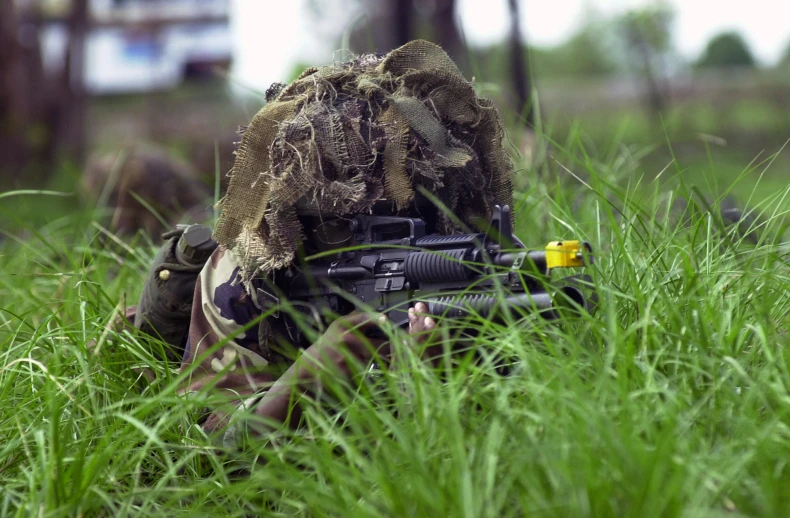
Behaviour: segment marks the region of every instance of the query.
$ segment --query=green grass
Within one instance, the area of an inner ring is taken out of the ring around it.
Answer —
[[[619,145],[590,157],[578,137],[536,171],[522,170],[516,204],[519,236],[530,246],[539,247],[552,238],[588,239],[597,248],[596,264],[589,268],[602,297],[597,314],[555,325],[533,320],[505,327],[488,326],[476,344],[485,359],[476,364],[461,358],[439,370],[428,369],[405,350],[406,360],[371,384],[340,386],[332,409],[311,405],[299,432],[279,431],[276,443],[249,440],[239,452],[218,447],[194,424],[204,400],[176,396],[179,374],[154,360],[149,344],[129,331],[117,332],[110,326],[120,308],[135,301],[154,247],[145,240],[100,245],[100,232],[85,212],[62,214],[29,231],[24,241],[9,235],[0,250],[0,515],[75,516],[283,515],[332,516],[786,516],[790,510],[790,354],[787,349],[790,273],[782,236],[789,189],[777,183],[751,203],[762,216],[759,243],[747,243],[706,212],[688,211],[685,225],[679,211],[668,210],[678,197],[713,182],[717,160],[688,177],[689,168],[680,158],[656,179],[661,168],[647,167]],[[760,185],[743,162],[733,169],[747,172],[737,183],[747,194]],[[498,375],[493,357],[507,357],[517,364],[511,376]],[[156,377],[150,383],[139,371],[148,367]],[[558,166],[558,161],[586,183],[586,187]],[[48,198],[32,196],[27,201],[45,206]]]

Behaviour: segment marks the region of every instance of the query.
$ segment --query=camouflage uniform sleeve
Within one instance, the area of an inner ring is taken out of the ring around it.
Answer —
[[[274,380],[272,375],[266,371],[267,361],[262,357],[258,337],[258,326],[254,325],[245,331],[244,327],[262,314],[260,310],[251,300],[239,279],[239,267],[232,253],[220,247],[213,254],[199,275],[195,288],[189,334],[181,370],[192,370],[181,393],[188,394],[211,386],[211,391],[218,391],[228,396],[228,403],[220,408],[209,408],[211,414],[202,426],[209,432],[225,427],[235,409],[248,406],[261,395]]]

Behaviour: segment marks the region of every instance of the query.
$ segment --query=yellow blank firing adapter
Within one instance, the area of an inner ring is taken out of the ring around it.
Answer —
[[[591,245],[587,242],[583,242],[576,240],[570,240],[568,241],[553,241],[548,244],[545,249],[546,257],[546,266],[548,269],[568,267],[581,267],[586,266],[585,259],[586,256],[590,265],[593,261]]]

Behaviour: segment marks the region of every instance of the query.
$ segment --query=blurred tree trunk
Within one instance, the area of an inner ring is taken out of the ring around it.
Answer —
[[[433,0],[433,9],[430,19],[430,23],[435,35],[435,41],[441,46],[463,71],[466,71],[467,58],[465,50],[465,47],[456,24],[456,0]]]
[[[525,51],[521,36],[519,5],[518,0],[509,0],[509,6],[511,21],[509,40],[511,68],[511,74],[515,99],[514,108],[517,115],[524,118],[524,122],[528,128],[534,128],[534,111],[531,98],[531,85],[528,55]]]
[[[414,28],[413,5],[412,0],[392,0],[391,4],[391,9],[393,14],[394,30],[394,43],[393,48],[396,48],[408,42],[413,38]]]
[[[515,133],[517,145],[526,163],[531,164],[535,159],[537,142],[535,134],[535,101],[532,97],[532,84],[527,50],[521,36],[519,0],[508,0],[511,20],[509,39],[510,68],[513,90],[513,109],[518,121],[523,122],[523,131]]]
[[[364,0],[363,3],[366,16],[366,23],[355,27],[350,36],[350,46],[353,51],[358,53],[369,52],[385,53],[406,43],[414,38],[415,30],[415,3],[421,0]]]
[[[647,97],[647,104],[652,111],[657,114],[661,113],[664,108],[664,96],[654,69],[652,52],[647,45],[642,39],[637,39],[637,48],[641,57],[643,74],[646,85]]]
[[[18,38],[20,24],[13,0],[0,0],[0,178],[8,176],[14,166],[24,164],[26,153],[24,134],[24,123],[29,117],[29,109],[32,104],[27,96],[33,93],[27,88],[25,51]]]
[[[13,0],[0,0],[0,189],[44,183],[51,174],[58,159],[62,157],[81,163],[84,157],[86,137],[85,118],[86,98],[83,84],[85,44],[89,23],[88,0],[75,0],[67,22],[68,39],[62,73],[57,77],[48,77],[43,67],[40,44],[40,31],[43,24],[43,16],[38,2],[29,2],[21,10]]]
[[[59,130],[58,140],[65,155],[80,164],[84,161],[86,149],[86,95],[84,83],[85,69],[85,44],[88,30],[89,18],[88,0],[72,0],[72,8],[68,21],[69,42],[66,52],[66,64],[62,78],[62,98],[60,103],[64,111]]]
[[[14,115],[20,106],[16,101],[21,98],[22,48],[17,39],[18,24],[13,0],[0,0],[0,68],[0,108],[0,113],[4,118]]]
[[[365,2],[368,20],[367,26],[356,29],[351,36],[351,48],[358,52],[375,50],[376,52],[385,53],[406,43],[420,36],[438,43],[451,57],[463,71],[468,72],[466,65],[467,58],[463,41],[456,22],[456,0],[368,0]]]
[[[624,35],[624,41],[634,63],[634,67],[641,72],[646,90],[646,99],[648,108],[657,115],[665,108],[666,93],[662,87],[663,71],[660,65],[671,47],[671,28],[674,12],[668,6],[660,4],[656,6],[630,11],[621,16],[620,21]]]

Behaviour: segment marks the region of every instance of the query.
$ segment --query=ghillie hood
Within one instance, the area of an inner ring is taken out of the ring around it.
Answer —
[[[228,192],[221,204],[222,213],[214,234],[218,242],[234,252],[241,264],[243,281],[290,265],[303,236],[296,209],[305,203],[323,212],[341,216],[370,212],[377,201],[386,200],[392,204],[393,212],[408,208],[414,201],[417,186],[422,186],[466,224],[473,226],[479,218],[490,218],[494,204],[512,204],[511,163],[503,145],[504,134],[498,113],[490,101],[477,96],[471,83],[465,80],[456,65],[441,48],[426,41],[413,41],[383,56],[363,55],[350,61],[307,70],[289,86],[275,85],[267,91],[267,103],[257,114],[244,132],[230,176]],[[451,233],[456,230],[447,214],[439,214],[438,232]]]

